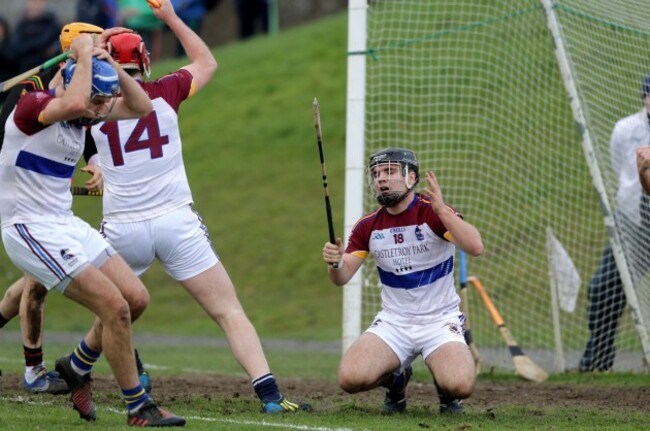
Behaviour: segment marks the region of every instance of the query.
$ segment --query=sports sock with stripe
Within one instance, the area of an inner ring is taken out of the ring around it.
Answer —
[[[85,342],[83,339],[73,351],[71,357],[71,366],[78,374],[83,375],[90,373],[94,364],[100,356],[102,352],[96,352],[89,348]]]
[[[280,393],[275,379],[272,373],[269,373],[264,375],[253,380],[252,383],[254,389],[257,395],[262,402],[278,401],[283,397]]]

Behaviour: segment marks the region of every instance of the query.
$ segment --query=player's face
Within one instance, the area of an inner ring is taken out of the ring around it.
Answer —
[[[376,194],[380,194],[392,192],[402,192],[406,190],[406,187],[400,163],[390,163],[380,164],[372,167],[370,172],[373,188]]]
[[[647,110],[650,112],[650,94],[649,94],[644,97],[644,104]]]
[[[106,118],[113,108],[116,98],[107,96],[99,96],[99,95],[92,98],[89,102],[86,110],[88,115],[83,116],[85,121],[91,124],[100,122],[106,119]]]

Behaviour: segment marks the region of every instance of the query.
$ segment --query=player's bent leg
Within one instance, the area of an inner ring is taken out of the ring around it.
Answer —
[[[225,269],[221,263],[217,263],[207,270],[186,280],[180,281],[183,286],[208,314],[223,330],[235,358],[252,380],[253,386],[262,403],[262,412],[267,413],[277,413],[303,411],[310,411],[311,407],[308,403],[290,401],[280,393],[275,379],[271,373],[257,332],[244,311],[237,297],[234,286]]]
[[[119,290],[108,277],[94,267],[89,265],[77,275],[65,291],[64,295],[87,307],[102,321],[102,343],[105,356],[122,391],[128,409],[127,424],[134,426],[181,426],[185,424],[185,420],[159,408],[141,387],[137,373],[131,337],[131,322],[129,306]],[[75,373],[74,364],[67,361],[65,357],[57,361],[57,368],[61,369],[68,378]],[[94,417],[82,417],[91,421]],[[73,403],[75,390],[73,386]],[[113,255],[110,260],[118,257]]]
[[[28,347],[40,347],[42,343],[43,315],[44,309],[44,303],[48,292],[42,284],[38,283],[31,277],[25,275],[20,303],[20,315],[21,329],[23,344]]]
[[[100,269],[118,288],[128,303],[131,315],[132,322],[136,320],[144,311],[148,305],[150,297],[146,288],[142,282],[132,271],[122,257],[118,255],[114,255],[103,264]],[[100,352],[103,350],[101,341],[102,327],[101,321],[96,320],[91,330],[84,339],[86,343],[94,352]],[[138,369],[139,381],[148,394],[152,389],[151,380],[149,374],[144,367],[138,356],[137,351],[134,351],[134,355]]]
[[[250,377],[266,375],[270,371],[259,337],[254,327],[248,318],[237,297],[234,286],[222,264],[218,263],[209,269],[181,283],[188,292],[217,324],[222,328],[235,358]]]
[[[43,360],[42,339],[44,303],[48,292],[43,285],[37,282],[32,277],[25,275],[23,279],[23,286],[20,301],[20,325],[26,364],[26,368],[23,378],[23,387],[27,392],[34,393],[64,394],[71,393],[67,383],[61,378],[57,372],[48,372]]]
[[[352,394],[382,386],[387,387],[394,382],[395,377],[392,373],[400,368],[400,360],[390,347],[380,338],[374,334],[365,332],[351,345],[344,355],[339,366],[338,375],[339,386],[345,391]]]
[[[432,374],[440,399],[440,413],[463,413],[462,400],[470,397],[474,390],[476,382],[476,374],[474,362],[469,349],[466,344],[459,342],[447,342],[426,357],[425,362]]]
[[[104,274],[89,264],[70,284],[64,292],[65,296],[83,305],[97,315],[103,324],[102,333],[102,343],[107,360],[111,366],[116,379],[120,387],[132,388],[138,386],[139,382],[135,373],[135,363],[132,353],[130,326],[130,317],[128,304],[113,283]],[[75,371],[68,356],[57,359],[57,370],[71,387],[73,405],[83,419],[94,420],[96,416],[95,409],[90,388],[89,373],[83,376]]]
[[[143,283],[135,274],[121,256],[115,254],[102,265],[100,269],[113,283],[120,291],[122,295],[127,301],[129,305],[132,321],[135,321],[144,311],[148,305],[150,298],[149,293]]]
[[[24,286],[24,277],[22,277],[15,281],[11,286],[7,288],[3,297],[0,301],[0,328],[10,321],[19,314],[20,303]]]

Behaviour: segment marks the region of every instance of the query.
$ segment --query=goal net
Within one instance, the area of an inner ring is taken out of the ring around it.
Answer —
[[[479,277],[521,348],[548,372],[576,366],[590,336],[588,327],[589,285],[609,240],[626,285],[618,290],[628,293],[627,307],[617,307],[616,288],[594,298],[604,331],[614,331],[616,352],[615,370],[643,370],[648,353],[647,334],[650,321],[650,280],[645,272],[650,262],[633,242],[643,237],[636,225],[624,222],[616,195],[619,179],[610,154],[610,136],[617,121],[642,110],[641,88],[644,76],[650,73],[650,11],[647,2],[619,0],[508,0],[481,2],[472,0],[353,0],[350,18],[350,62],[362,56],[366,73],[354,80],[348,70],[348,95],[357,84],[363,86],[363,109],[355,108],[355,97],[349,98],[349,108],[363,113],[362,123],[348,114],[348,167],[346,207],[360,199],[364,215],[378,206],[364,176],[357,173],[370,154],[385,147],[413,148],[419,159],[421,172],[435,171],[446,202],[458,209],[482,234],[486,252],[481,257],[468,259],[468,275]],[[476,291],[468,288],[472,336],[487,367],[511,368],[510,355]],[[360,278],[361,302],[351,305],[343,318],[365,330],[380,307],[380,288],[374,261],[369,257]],[[627,149],[620,162],[624,167],[635,166],[634,149]],[[361,215],[346,210],[346,234]],[[639,145],[650,145],[650,133],[639,130]],[[352,40],[365,23],[365,42]],[[356,147],[362,159],[351,157]],[[362,129],[361,139],[350,138]]]

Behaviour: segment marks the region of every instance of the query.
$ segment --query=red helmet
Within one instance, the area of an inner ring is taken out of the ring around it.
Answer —
[[[142,37],[136,33],[121,33],[110,37],[108,44],[108,52],[117,63],[124,69],[136,69],[148,77],[150,74],[150,58]]]

